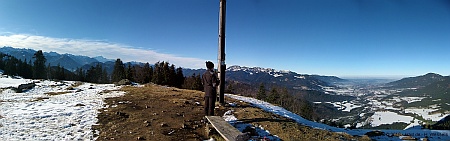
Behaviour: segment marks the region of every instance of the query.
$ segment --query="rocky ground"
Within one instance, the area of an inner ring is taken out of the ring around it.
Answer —
[[[157,141],[176,140],[193,140],[193,141],[210,139],[211,137],[217,140],[222,140],[218,134],[207,135],[205,125],[203,110],[203,97],[204,93],[199,91],[187,90],[161,86],[151,84],[147,84],[142,87],[124,87],[120,90],[127,92],[124,96],[105,99],[108,108],[101,109],[98,115],[99,123],[93,126],[93,130],[100,131],[97,140],[153,140]],[[227,111],[232,110],[237,118],[245,124],[250,124],[257,128],[261,127],[268,131],[272,134],[277,136],[282,140],[371,140],[366,137],[355,137],[345,134],[329,132],[324,130],[314,129],[300,125],[291,120],[269,113],[257,108],[251,107],[249,104],[231,99],[226,99],[226,103],[236,103],[232,106],[217,106],[216,115],[222,115]]]

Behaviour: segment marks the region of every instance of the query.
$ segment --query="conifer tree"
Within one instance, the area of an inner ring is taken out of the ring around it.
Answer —
[[[163,80],[162,78],[162,83],[160,84],[165,85],[170,85],[170,74],[169,63],[167,62],[163,62],[162,65],[162,73],[163,71],[162,76]]]
[[[279,97],[280,97],[276,88],[274,87],[272,87],[272,88],[269,95],[266,99],[266,101],[272,103],[279,104]]]
[[[144,82],[145,76],[144,71],[142,66],[138,65],[134,65],[133,68],[133,69],[135,72],[133,76],[133,80],[138,83],[146,83]]]
[[[58,74],[57,75],[59,80],[66,80],[65,73],[65,69],[62,65],[61,67],[58,63],[58,69],[57,67],[58,71]]]
[[[44,55],[43,54],[42,50],[40,50],[35,53],[33,58],[35,59],[33,67],[33,78],[38,79],[45,79],[46,75],[46,66],[45,68],[46,59]]]
[[[14,58],[16,57],[8,56],[6,61],[5,64],[4,73],[7,75],[18,75],[17,72],[17,65],[18,59]]]
[[[135,74],[135,70],[133,66],[132,67],[131,63],[127,63],[126,75],[126,79],[127,79],[131,81],[135,81],[134,78]]]
[[[83,69],[81,68],[77,68],[76,71],[76,76],[75,80],[80,81],[85,81],[85,73]]]
[[[4,70],[5,63],[4,63],[3,59],[5,56],[6,55],[0,52],[0,69],[3,70]]]
[[[96,83],[98,82],[98,77],[96,71],[96,67],[92,66],[86,71],[86,80],[87,82]]]
[[[26,59],[25,60],[22,64],[23,66],[22,65],[21,70],[23,70],[23,74],[21,76],[28,79],[31,79],[33,75],[32,70],[31,60],[30,59],[28,63]]]
[[[200,74],[199,74],[195,76],[195,81],[194,86],[195,86],[194,90],[198,90],[203,91],[204,88],[202,84],[202,79]]]
[[[101,79],[100,83],[105,83],[103,84],[108,83],[110,82],[108,77],[108,73],[106,69],[107,68],[103,68],[103,70],[101,74]]]
[[[195,72],[192,76],[186,77],[183,84],[182,83],[182,88],[194,90],[203,90],[203,86],[201,80],[201,75],[196,75]]]
[[[175,65],[173,64],[171,65],[170,66],[168,71],[169,73],[168,78],[169,80],[168,85],[171,86],[175,86],[176,88],[177,83],[177,79]]]
[[[152,82],[156,84],[161,84],[162,82],[162,70],[161,72],[162,67],[159,65],[162,63],[158,62],[157,63],[156,62],[154,66],[153,73]]]
[[[125,74],[125,70],[123,62],[119,59],[118,58],[115,62],[114,67],[112,74],[112,82],[117,82],[121,80],[126,78]]]
[[[182,68],[180,67],[176,69],[176,74],[175,87],[180,88],[181,88],[184,82],[185,78],[183,74]]]
[[[49,62],[47,65],[47,69],[46,67],[47,71],[47,74],[46,75],[47,79],[53,79],[52,73],[53,75],[52,70]]]
[[[149,83],[151,81],[153,73],[153,69],[152,68],[149,64],[148,61],[144,66],[143,70],[144,76],[143,74],[144,78],[144,83]]]
[[[265,100],[266,98],[266,92],[264,84],[265,83],[261,83],[259,87],[259,89],[257,95],[257,99],[261,100]]]
[[[278,105],[279,104],[283,107],[284,107],[288,104],[287,103],[289,97],[289,93],[286,87],[285,87],[281,90],[280,94],[280,98],[279,101]]]

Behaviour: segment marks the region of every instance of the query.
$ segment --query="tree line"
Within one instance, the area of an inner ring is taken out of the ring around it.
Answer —
[[[0,69],[4,71],[3,73],[6,75],[20,76],[24,78],[31,79],[45,79],[46,77],[46,69],[45,64],[46,60],[41,50],[39,50],[34,54],[33,59],[34,57],[34,61],[32,64],[31,60],[23,60],[23,61],[12,56],[7,54],[0,53]]]
[[[170,64],[169,62],[157,62],[151,67],[149,63],[145,63],[143,66],[139,65],[133,65],[130,63],[124,64],[119,58],[115,62],[113,71],[111,75],[111,82],[117,82],[123,79],[127,79],[133,82],[141,83],[143,84],[151,82],[160,85],[164,85],[181,88],[185,81],[185,78],[181,67],[176,68],[174,64]]]
[[[114,63],[114,67],[112,73],[108,73],[107,68],[100,63],[94,64],[87,69],[79,68],[73,71],[69,71],[59,64],[56,66],[52,66],[46,62],[46,59],[41,49],[34,54],[34,55],[32,60],[21,60],[7,54],[0,53],[0,69],[3,70],[5,75],[18,76],[28,79],[43,79],[60,80],[79,81],[95,83],[108,83],[117,82],[123,79],[127,79],[131,81],[144,84],[150,82],[155,84],[171,86],[181,88],[197,90],[202,90],[201,78],[200,74],[184,77],[183,73],[183,69],[167,62],[157,62],[151,66],[148,62],[144,64],[136,64],[126,63],[125,65],[119,57]]]

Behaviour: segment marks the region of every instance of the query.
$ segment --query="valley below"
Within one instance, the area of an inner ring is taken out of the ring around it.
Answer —
[[[335,117],[332,121],[340,124],[335,124],[340,127],[351,128],[376,129],[394,129],[405,130],[414,128],[419,129],[427,128],[450,115],[449,108],[450,103],[439,98],[434,97],[431,95],[408,95],[412,92],[417,91],[417,88],[399,88],[389,87],[384,84],[366,84],[362,85],[361,80],[349,80],[351,82],[336,84],[337,87],[323,87],[326,93],[332,95],[352,96],[356,98],[351,100],[337,101],[315,101],[314,104],[325,104],[334,107],[345,115],[340,117]]]

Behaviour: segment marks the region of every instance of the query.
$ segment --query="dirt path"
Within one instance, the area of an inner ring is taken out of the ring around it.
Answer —
[[[93,126],[93,129],[100,131],[99,136],[96,140],[153,140],[158,141],[181,140],[203,140],[208,139],[205,130],[205,125],[203,119],[203,92],[166,87],[149,84],[142,87],[125,87],[121,89],[128,93],[121,97],[110,98],[106,100],[108,108],[101,109],[98,118],[99,120],[98,125]],[[299,125],[291,120],[265,112],[260,109],[251,107],[249,104],[230,99],[226,99],[227,102],[231,102],[237,105],[233,107],[221,107],[217,110],[216,115],[222,115],[229,110],[233,110],[236,117],[245,124],[250,124],[257,128],[261,127],[269,131],[283,140],[348,140],[359,139],[348,135],[335,133],[311,128]]]

